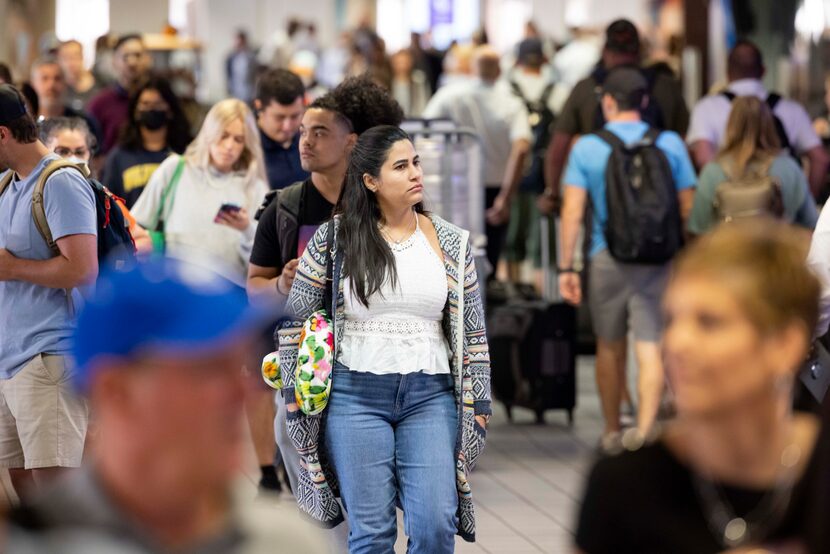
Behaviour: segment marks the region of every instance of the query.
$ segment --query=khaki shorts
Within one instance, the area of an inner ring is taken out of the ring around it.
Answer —
[[[616,261],[606,249],[594,256],[590,259],[588,302],[595,333],[598,338],[608,341],[617,341],[625,339],[630,328],[636,341],[655,343],[660,341],[662,330],[661,300],[668,282],[670,264],[659,266],[649,265],[627,264]]]
[[[0,381],[0,467],[33,469],[55,467],[80,467],[88,421],[87,403],[72,390],[70,380],[71,368],[67,368],[66,358],[58,355],[39,354],[10,379]]]

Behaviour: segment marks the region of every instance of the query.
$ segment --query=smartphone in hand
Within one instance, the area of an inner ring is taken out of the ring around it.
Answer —
[[[235,213],[240,211],[241,207],[237,205],[230,203],[223,203],[220,207],[216,217],[218,217],[224,213]]]

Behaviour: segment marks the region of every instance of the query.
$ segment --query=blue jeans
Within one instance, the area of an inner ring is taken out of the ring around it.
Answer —
[[[325,429],[325,445],[339,482],[342,501],[350,518],[349,549],[351,554],[393,554],[397,534],[396,501],[400,501],[404,514],[404,530],[409,539],[407,552],[411,554],[441,554],[454,552],[458,503],[455,475],[455,449],[458,419],[451,375],[427,375],[422,373],[377,375],[350,371],[337,363],[334,373]]]

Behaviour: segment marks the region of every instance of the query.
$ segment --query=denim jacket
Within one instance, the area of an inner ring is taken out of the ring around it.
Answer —
[[[490,365],[483,307],[478,280],[467,232],[431,214],[443,255],[448,285],[448,297],[442,325],[451,353],[451,364],[459,423],[456,442],[456,480],[458,496],[458,534],[467,541],[475,541],[474,507],[468,477],[484,447],[486,433],[476,421],[475,416],[491,414],[490,387]],[[299,482],[294,492],[301,511],[325,527],[334,527],[344,520],[336,498],[339,494],[336,478],[325,451],[323,432],[327,411],[310,417],[295,409],[294,388],[298,343],[303,321],[314,312],[322,308],[328,255],[327,235],[328,225],[339,223],[336,218],[318,229],[300,260],[295,280],[288,300],[287,309],[294,321],[281,327],[278,331],[280,366],[288,410],[286,416],[288,433],[301,458]],[[341,271],[332,278],[339,291],[334,323],[336,349],[343,334],[344,316]]]

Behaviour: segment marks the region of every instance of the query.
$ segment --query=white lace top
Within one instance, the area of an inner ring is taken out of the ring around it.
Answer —
[[[369,309],[362,305],[351,293],[351,279],[345,278],[343,285],[345,316],[344,332],[339,347],[339,360],[352,370],[380,374],[422,372],[429,374],[450,373],[449,350],[442,329],[442,318],[448,295],[448,285],[444,265],[417,224],[414,234],[400,244],[389,243],[396,260],[397,286],[393,289],[388,279],[380,291],[369,298]]]

